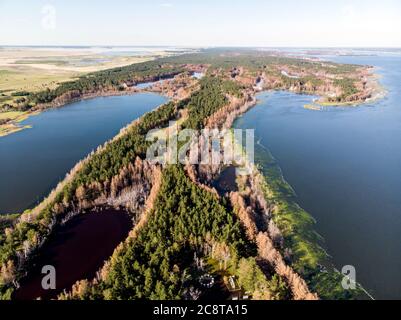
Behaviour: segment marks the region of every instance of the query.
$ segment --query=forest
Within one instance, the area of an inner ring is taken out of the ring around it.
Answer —
[[[336,99],[337,101],[341,101],[345,99],[358,93],[359,92],[355,85],[355,81],[356,82],[354,79],[344,78],[342,79],[336,79],[335,81],[335,85],[341,88],[342,92],[341,96],[337,97]]]
[[[82,298],[98,298],[97,295],[101,295],[100,299],[178,299],[183,296],[186,282],[191,282],[191,266],[195,251],[201,253],[206,245],[211,247],[215,244],[226,243],[230,245],[227,254],[236,256],[246,251],[246,247],[241,235],[242,230],[231,214],[219,202],[214,196],[194,185],[186,176],[183,169],[178,166],[169,166],[163,173],[163,182],[155,203],[155,209],[151,213],[147,224],[140,232],[135,240],[130,241],[124,245],[124,250],[117,256],[113,256],[108,274],[100,284],[94,287],[91,296]]]
[[[308,70],[314,72],[322,70],[337,74],[350,73],[354,72],[362,66],[350,64],[341,64],[330,62],[325,63],[298,58],[282,56],[278,55],[274,52],[267,52],[245,49],[225,49],[218,48],[214,49],[206,49],[194,54],[187,54],[175,57],[169,57],[161,59],[161,62],[169,64],[193,64],[210,65],[214,69],[231,69],[240,66],[255,72],[266,69],[272,66],[285,65]]]
[[[198,130],[203,128],[205,119],[227,103],[227,99],[226,98],[221,90],[221,80],[216,78],[206,78],[201,81],[201,90],[192,95],[189,102],[187,106],[189,111],[189,115],[188,119],[184,125],[184,127]]]
[[[94,299],[119,300],[142,299],[160,300],[191,299],[201,294],[198,283],[202,270],[196,263],[201,259],[206,262],[210,258],[222,262],[223,270],[236,274],[244,289],[253,293],[256,298],[262,299],[268,297],[274,300],[289,298],[289,290],[285,283],[277,276],[267,279],[253,257],[256,253],[255,245],[247,240],[242,227],[225,202],[220,200],[213,194],[195,185],[186,175],[181,166],[169,166],[164,170],[162,184],[155,203],[155,209],[151,212],[147,223],[140,231],[135,239],[129,239],[118,253],[113,255],[106,270],[102,270],[102,278],[92,283],[85,281],[76,284],[72,292],[61,296],[62,299]]]

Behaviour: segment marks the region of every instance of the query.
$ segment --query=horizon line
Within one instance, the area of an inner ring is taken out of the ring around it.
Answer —
[[[365,49],[401,49],[401,46],[315,46],[317,45],[309,46],[271,46],[239,45],[212,45],[202,46],[180,45],[159,45],[155,44],[149,45],[110,45],[95,45],[97,44],[89,45],[54,45],[32,44],[0,44],[0,47],[48,47],[61,48],[59,47],[68,48],[85,48],[98,47],[105,48],[109,47],[116,48],[122,48],[126,47],[131,48],[171,48],[190,49],[194,48],[199,49],[222,48],[250,48],[254,49],[258,48],[285,49],[294,49],[292,48],[301,49]]]

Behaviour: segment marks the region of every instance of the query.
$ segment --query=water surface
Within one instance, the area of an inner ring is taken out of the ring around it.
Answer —
[[[163,83],[164,80],[161,80],[157,81],[153,81],[140,83],[135,86],[136,88],[141,89],[148,89],[154,85]]]
[[[356,268],[357,280],[377,298],[401,299],[401,89],[401,57],[378,56],[376,57],[339,57],[334,59],[339,62],[367,64],[379,67],[377,71],[382,77],[381,82],[389,92],[386,98],[371,104],[352,108],[326,108],[323,112],[304,109],[304,105],[312,102],[315,97],[282,92],[262,93],[258,96],[260,103],[236,122],[235,126],[239,128],[254,128],[256,137],[262,146],[268,148],[282,169],[285,178],[296,191],[298,203],[317,220],[316,230],[325,238],[328,251],[333,257],[336,267],[341,270],[343,265],[352,265]]]
[[[112,254],[114,250],[120,243],[126,239],[132,226],[132,221],[130,217],[126,212],[108,209],[101,212],[88,213],[74,218],[64,226],[59,228],[55,234],[42,249],[40,256],[36,257],[30,270],[29,276],[21,281],[21,286],[15,293],[14,298],[18,300],[34,300],[40,297],[42,299],[54,299],[65,289],[69,290],[77,281],[86,279],[91,280],[95,278],[96,274]],[[56,272],[56,290],[44,290],[41,285],[43,277],[42,268],[49,265],[54,267]]]
[[[31,125],[33,129],[28,129],[0,138],[0,213],[9,213],[20,212],[33,206],[47,195],[76,163],[97,147],[117,134],[121,129],[132,121],[167,101],[167,99],[159,95],[147,93],[129,96],[103,97],[82,101],[60,108],[47,111],[23,121],[22,125]]]

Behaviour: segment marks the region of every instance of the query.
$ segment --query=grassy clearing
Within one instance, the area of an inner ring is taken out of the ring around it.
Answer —
[[[318,101],[318,104],[323,107],[350,107],[357,106],[363,104],[360,102],[334,102],[322,101]]]
[[[304,109],[306,109],[316,111],[321,111],[321,107],[318,105],[310,104],[306,104],[305,106],[304,104]]]
[[[10,112],[6,112],[0,113],[0,120],[5,120],[7,119],[11,121],[9,122],[16,124],[26,120],[28,117],[34,115],[39,114],[39,112],[26,112],[12,111]]]
[[[25,91],[34,92],[43,90],[47,88],[55,88],[60,82],[64,82],[76,78],[78,74],[71,72],[60,72],[48,71],[26,67],[17,68],[6,70],[0,70],[0,91],[12,100],[10,96],[12,92]]]
[[[11,112],[6,112],[0,113],[0,120],[8,119],[12,119],[12,120],[17,118],[23,114],[25,113],[23,112],[15,111],[15,112],[13,111]]]

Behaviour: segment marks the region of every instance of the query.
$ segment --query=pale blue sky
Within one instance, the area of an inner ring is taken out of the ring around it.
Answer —
[[[397,46],[401,46],[401,0],[336,0],[332,1],[316,0],[162,0],[108,0],[0,0],[0,45],[161,45],[184,46]],[[52,19],[52,8],[47,5],[55,7],[55,19]]]

